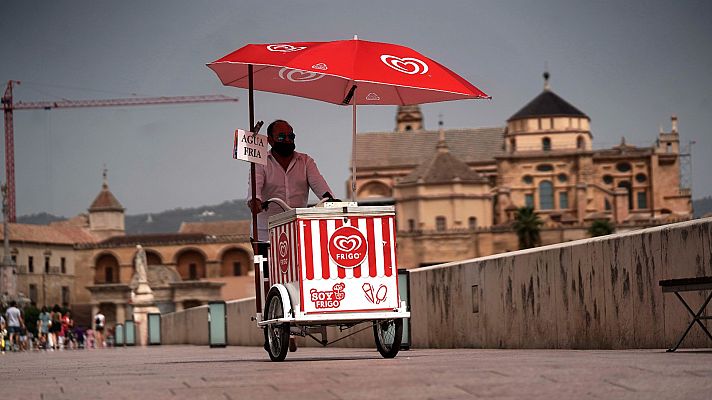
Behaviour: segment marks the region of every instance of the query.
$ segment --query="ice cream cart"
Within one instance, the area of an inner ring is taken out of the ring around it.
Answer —
[[[372,324],[378,350],[385,358],[395,357],[400,347],[402,320],[410,315],[398,297],[394,207],[361,207],[355,202],[324,203],[321,207],[291,209],[284,207],[285,212],[271,217],[269,223],[271,251],[268,270],[255,274],[256,305],[258,325],[265,328],[265,345],[272,360],[285,359],[290,333],[313,337],[313,332],[322,331],[321,344],[328,344],[325,327],[329,325],[350,328],[365,322]],[[411,105],[465,99],[487,99],[491,97],[443,65],[405,46],[361,40],[354,36],[353,40],[339,40],[328,42],[293,42],[248,44],[209,64],[224,85],[249,89],[250,132],[256,133],[253,94],[255,90],[296,96],[352,107],[351,199],[357,198],[356,165],[353,158],[353,146],[356,140],[356,105]],[[253,210],[253,237],[257,237],[256,210]],[[267,261],[256,256],[259,264]],[[250,170],[254,180],[254,163]],[[251,198],[257,199],[253,190]]]
[[[399,297],[397,279],[395,210],[393,206],[359,206],[354,202],[321,203],[317,207],[289,209],[283,202],[272,199],[288,210],[269,218],[269,237],[270,243],[269,268],[261,269],[262,277],[269,285],[262,313],[258,315],[258,325],[265,329],[265,347],[273,361],[281,361],[286,357],[290,334],[311,337],[323,345],[330,344],[326,336],[326,326],[338,326],[343,330],[353,328],[357,333],[372,326],[377,349],[384,358],[394,358],[400,349],[403,320],[411,315]]]

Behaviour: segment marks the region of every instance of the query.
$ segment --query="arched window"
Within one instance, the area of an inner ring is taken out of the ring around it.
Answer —
[[[510,149],[512,152],[516,151],[516,140],[515,138],[511,138],[510,141]]]
[[[581,150],[585,149],[585,142],[583,136],[578,136],[577,141],[577,149]]]
[[[233,248],[223,253],[221,260],[221,276],[223,277],[247,275],[252,268],[252,262],[250,262],[250,258],[248,253],[241,249]]]
[[[372,181],[363,185],[358,191],[358,197],[362,198],[373,197],[388,197],[392,196],[392,191],[390,187],[384,183],[377,181]]]
[[[551,139],[547,137],[546,137],[542,139],[542,149],[545,151],[550,151],[551,149]]]
[[[477,218],[475,217],[469,217],[468,222],[468,228],[471,230],[475,230],[477,227]]]
[[[96,284],[115,283],[119,283],[119,264],[117,259],[112,254],[103,254],[96,260],[94,282]]]
[[[206,264],[204,256],[200,253],[194,250],[187,250],[178,255],[176,268],[182,279],[183,280],[197,280],[206,277]]]
[[[540,198],[539,201],[540,209],[545,210],[554,209],[554,199],[553,186],[550,181],[542,181],[539,185],[539,194]]]

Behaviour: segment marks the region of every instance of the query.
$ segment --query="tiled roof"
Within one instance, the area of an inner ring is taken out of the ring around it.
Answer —
[[[424,131],[361,133],[357,135],[354,153],[354,161],[357,168],[400,167],[414,167],[434,153],[438,139],[438,131]],[[504,127],[492,128],[454,129],[446,130],[446,142],[453,156],[468,164],[494,162],[494,157],[503,153]]]
[[[550,117],[557,116],[570,116],[587,117],[584,113],[553,92],[547,89],[545,90],[516,113],[509,118],[509,121],[525,118],[544,116]]]
[[[104,183],[100,192],[92,203],[89,209],[90,212],[95,211],[124,211],[123,207],[109,189],[107,184]]]
[[[436,152],[425,160],[408,175],[398,182],[401,184],[418,183],[446,183],[455,181],[466,182],[483,182],[487,184],[488,180],[475,171],[470,169],[466,164],[451,154],[447,146],[443,143],[439,143]]]
[[[250,220],[231,220],[229,221],[197,222],[183,222],[179,229],[179,233],[199,233],[209,235],[220,236],[243,235],[248,235],[250,228]]]
[[[153,245],[175,243],[183,243],[190,242],[199,243],[207,240],[206,235],[201,233],[160,233],[156,234],[147,234],[137,235],[117,236],[111,237],[99,243],[102,246],[121,246],[141,244],[144,245]]]
[[[45,225],[17,224],[9,224],[10,240],[17,242],[23,242],[49,244],[54,244],[73,245],[79,243],[93,243],[97,242],[97,238],[92,235],[89,230],[80,227],[56,225],[49,226]],[[4,241],[4,229],[0,224],[0,233]]]

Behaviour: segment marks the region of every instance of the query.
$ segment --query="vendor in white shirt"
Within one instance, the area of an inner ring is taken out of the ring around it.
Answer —
[[[251,188],[252,182],[248,185],[248,205],[253,213],[257,213],[258,243],[258,252],[264,256],[268,255],[268,220],[269,216],[275,215],[285,211],[277,204],[270,205],[266,211],[262,209],[262,202],[274,198],[279,198],[292,208],[306,207],[310,188],[320,199],[333,198],[332,191],[319,171],[315,162],[309,155],[295,151],[295,135],[291,126],[286,120],[276,120],[267,127],[268,142],[271,147],[266,165],[255,165],[255,177],[256,199],[252,200]],[[289,351],[296,351],[297,347],[294,336],[290,336]]]
[[[258,241],[265,242],[269,241],[268,230],[268,217],[284,211],[278,204],[271,204],[266,211],[262,210],[262,202],[272,198],[279,198],[293,208],[307,207],[310,188],[319,199],[332,198],[332,191],[319,171],[315,162],[309,155],[295,151],[295,136],[293,129],[287,121],[281,120],[276,120],[269,125],[267,129],[268,142],[271,146],[266,165],[255,164],[256,176],[256,198],[254,203],[251,199],[251,180],[248,186],[248,205],[253,212],[257,213]]]

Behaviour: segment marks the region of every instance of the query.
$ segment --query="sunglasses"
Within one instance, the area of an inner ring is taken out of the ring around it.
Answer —
[[[276,141],[283,142],[287,140],[288,139],[292,141],[294,141],[296,137],[297,136],[293,133],[278,133],[273,135],[273,137]]]

